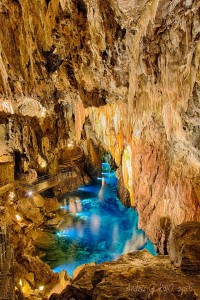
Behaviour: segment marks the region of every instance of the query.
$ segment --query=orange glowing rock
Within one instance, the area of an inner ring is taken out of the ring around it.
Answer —
[[[82,128],[83,128],[83,125],[85,121],[85,109],[81,100],[79,100],[75,102],[74,107],[75,123],[75,127],[76,137],[78,141],[80,141]]]

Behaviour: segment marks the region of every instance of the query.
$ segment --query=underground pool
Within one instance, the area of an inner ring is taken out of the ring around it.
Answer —
[[[122,254],[136,250],[140,250],[145,248],[153,254],[156,255],[153,245],[142,230],[138,230],[138,215],[137,211],[131,208],[125,208],[117,197],[117,187],[118,181],[114,171],[112,171],[109,164],[103,162],[102,167],[102,177],[94,179],[87,185],[82,186],[70,193],[63,195],[60,199],[62,209],[70,213],[74,220],[73,225],[60,229],[57,234],[61,244],[66,250],[66,261],[61,264],[58,263],[53,269],[55,273],[65,269],[69,275],[72,275],[76,267],[82,264],[93,262],[100,263],[117,259]]]

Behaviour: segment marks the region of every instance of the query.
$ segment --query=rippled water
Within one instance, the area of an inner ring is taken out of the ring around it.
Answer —
[[[59,265],[52,270],[59,272],[64,269],[71,275],[76,267],[84,263],[95,262],[99,263],[114,260],[124,253],[145,248],[149,250],[152,254],[156,255],[153,244],[147,239],[144,231],[138,229],[138,214],[134,209],[124,207],[117,197],[117,179],[114,171],[110,171],[110,166],[105,162],[102,166],[102,177],[94,180],[88,185],[83,186],[71,193],[64,195],[61,200],[62,204],[61,208],[70,212],[74,219],[73,225],[61,229],[57,234],[62,244],[62,251],[65,250],[67,254],[66,259],[66,263]]]

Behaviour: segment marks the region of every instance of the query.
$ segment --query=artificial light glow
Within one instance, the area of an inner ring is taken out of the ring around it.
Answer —
[[[3,111],[13,114],[14,112],[12,105],[9,101],[3,101],[3,103],[1,104]]]
[[[101,200],[103,200],[103,195],[105,187],[105,177],[102,177],[102,185],[100,191],[99,189],[98,198]]]
[[[41,291],[45,290],[44,289],[44,286],[40,286],[39,289]]]
[[[77,212],[75,203],[72,198],[71,200],[70,198],[69,203],[69,212],[75,214]]]
[[[86,189],[83,187],[79,187],[78,190],[84,191]]]
[[[13,191],[11,191],[8,196],[10,199],[14,199],[15,197],[15,192]]]
[[[19,280],[19,285],[22,286],[23,284],[22,283],[22,279]]]
[[[27,195],[28,193],[28,196],[32,196],[33,195],[33,191],[28,191]]]
[[[46,115],[46,109],[43,107],[41,111],[41,116],[43,119]]]
[[[45,168],[47,165],[46,161],[42,161],[41,166],[43,168]]]
[[[67,145],[68,148],[71,149],[74,147],[74,142],[73,141],[69,141]]]
[[[22,219],[22,217],[20,215],[16,214],[15,216],[17,221],[21,221]]]
[[[80,198],[78,197],[72,198],[74,197],[70,197],[69,200],[69,212],[73,214],[77,214],[75,213],[80,212],[82,211],[82,206],[80,200]]]
[[[97,235],[99,231],[101,221],[100,217],[96,214],[93,214],[91,218],[91,230],[93,233],[93,234]]]

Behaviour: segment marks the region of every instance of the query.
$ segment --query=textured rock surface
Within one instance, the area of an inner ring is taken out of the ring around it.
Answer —
[[[186,222],[176,227],[171,234],[168,244],[169,251],[169,255],[171,260],[176,266],[181,267],[182,270],[189,271],[193,271],[200,274],[200,239],[199,241],[200,233],[200,223],[194,222]]]
[[[111,153],[117,165],[122,167],[121,179],[130,195],[130,204],[137,207],[140,217],[140,225],[163,254],[166,250],[166,242],[170,229],[184,221],[200,221],[199,141],[200,73],[199,67],[200,55],[200,29],[199,10],[200,5],[198,0],[169,1],[161,0],[135,1],[108,0],[103,2],[96,0],[74,0],[28,1],[12,1],[2,0],[0,6],[0,45],[0,84],[1,134],[1,160],[12,160],[12,153],[19,151],[23,171],[32,168],[39,172],[40,158],[48,162],[49,172],[55,172],[57,165],[57,157],[65,142],[70,138],[90,140],[91,136],[86,129],[90,128],[94,137],[105,149]]]
[[[167,241],[172,228],[184,221],[200,221],[200,144],[199,120],[200,98],[200,37],[199,0],[151,0],[135,1],[109,0],[105,1],[93,0],[40,0],[36,1],[22,0],[17,1],[2,0],[0,6],[0,162],[15,162],[15,176],[19,173],[30,173],[30,169],[34,169],[38,173],[55,173],[58,169],[58,161],[69,140],[81,140],[87,159],[92,161],[86,165],[92,175],[95,164],[99,167],[100,161],[97,149],[99,145],[112,154],[117,166],[120,179],[120,192],[125,203],[136,207],[140,216],[139,224],[156,245],[161,253],[167,253]],[[184,277],[182,272],[171,265],[167,257],[153,258],[144,253],[133,255],[133,262],[127,255],[119,261],[97,267],[86,267],[72,282],[64,299],[73,295],[79,299],[124,299],[138,299],[138,292],[141,299],[197,299],[199,291],[197,278]],[[41,206],[31,203],[33,211],[24,215],[30,208],[29,204],[23,205],[23,198],[21,204],[3,203],[2,213],[13,230],[13,235],[24,232],[26,236],[42,222]],[[21,235],[19,240],[12,241],[17,252],[17,265],[27,288],[36,289],[36,284],[32,280],[34,269],[30,273],[27,257],[35,251],[32,243]],[[19,263],[26,260],[28,268],[24,270]],[[50,271],[43,265],[46,280]],[[16,221],[16,214],[23,218],[23,222]],[[184,254],[187,259],[187,244],[184,245]],[[166,272],[160,271],[161,264],[166,268]],[[33,213],[37,214],[38,220],[34,220]],[[120,275],[116,285],[116,274]],[[143,287],[144,278],[148,285]],[[4,179],[13,178],[11,174]],[[41,267],[41,260],[36,267]],[[132,290],[132,279],[135,284]]]
[[[53,295],[49,298],[52,300],[72,299],[87,300],[104,300],[108,299],[113,300],[120,300],[157,299],[171,299],[190,300],[199,299],[200,295],[199,278],[198,276],[185,275],[180,269],[176,269],[171,263],[167,256],[154,257],[149,253],[144,250],[143,251],[121,256],[121,258],[114,262],[107,263],[97,266],[84,266],[60,295]]]
[[[14,250],[14,275],[15,285],[17,290],[16,299],[24,300],[25,299],[46,299],[53,292],[61,292],[66,285],[69,279],[65,272],[61,274],[55,274],[48,265],[43,262],[40,258],[39,255],[45,256],[45,252],[48,247],[48,251],[58,249],[58,242],[56,238],[56,234],[49,233],[48,221],[52,221],[58,215],[59,218],[59,210],[60,205],[56,199],[46,199],[35,193],[27,198],[22,197],[22,191],[19,189],[5,194],[3,199],[0,200],[0,226],[7,224],[9,229],[10,243]],[[40,286],[45,286],[43,291],[38,290]],[[64,255],[60,250],[60,256]],[[50,204],[48,208],[48,203]]]

